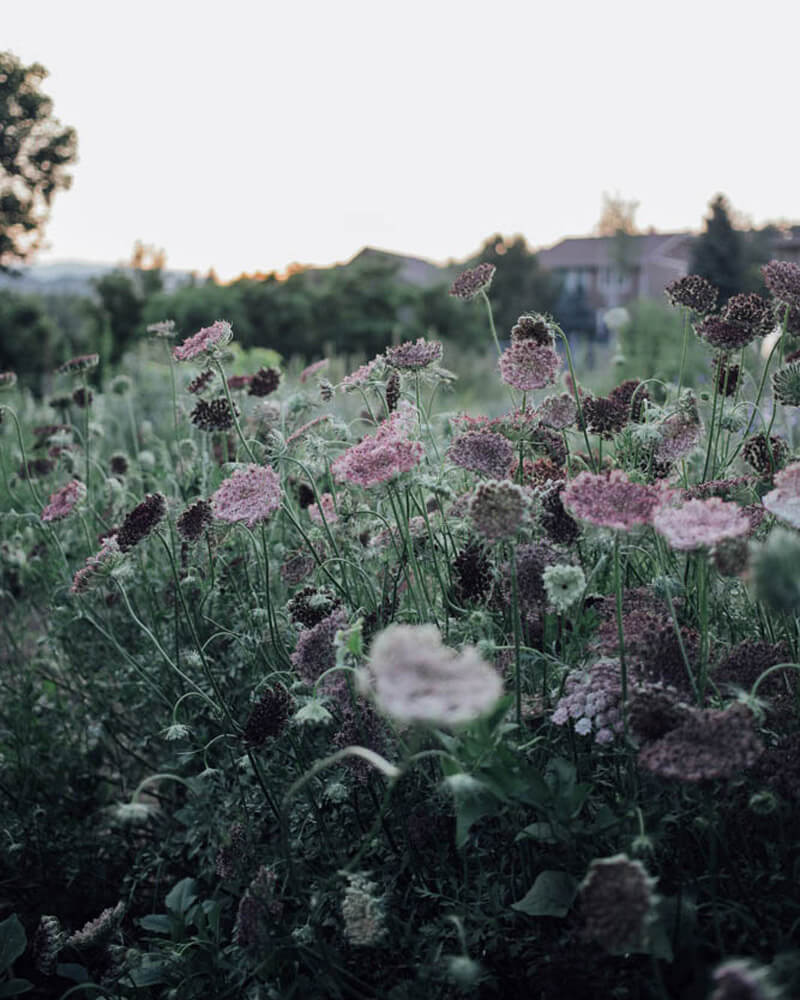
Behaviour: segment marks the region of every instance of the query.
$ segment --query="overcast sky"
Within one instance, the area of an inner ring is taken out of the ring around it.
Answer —
[[[166,249],[169,266],[204,271],[213,266],[224,279],[244,271],[283,270],[291,261],[324,264],[348,258],[365,244],[441,260],[469,255],[493,232],[522,233],[533,246],[549,245],[565,235],[589,233],[599,218],[604,191],[639,201],[637,224],[662,230],[699,229],[711,197],[722,191],[752,222],[800,217],[800,96],[795,51],[800,29],[799,0],[762,0],[758,4],[711,0],[550,2],[446,0],[227,1],[139,0],[136,4],[89,0],[4,1],[0,26],[0,47],[49,68],[45,89],[54,100],[56,115],[79,132],[79,155],[71,191],[57,194],[41,261],[74,257],[110,261],[127,259],[136,238]]]

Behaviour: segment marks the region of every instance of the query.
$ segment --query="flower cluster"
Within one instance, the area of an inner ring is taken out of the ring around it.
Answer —
[[[716,497],[705,500],[690,500],[679,506],[663,505],[653,514],[653,527],[665,537],[672,548],[681,551],[690,551],[700,548],[711,547],[726,539],[735,538],[748,533],[750,525],[747,518],[736,504],[728,503]]]
[[[539,344],[533,339],[515,341],[501,356],[499,362],[501,377],[505,383],[521,391],[528,391],[545,387],[554,383],[561,365],[560,358],[552,346]]]
[[[379,425],[375,434],[348,449],[332,463],[332,470],[338,481],[345,480],[364,487],[370,487],[387,482],[412,469],[421,461],[424,451],[420,442],[408,438],[409,423],[408,414],[405,409],[400,409]]]
[[[501,435],[487,431],[476,431],[462,434],[453,441],[447,453],[450,460],[459,466],[482,474],[492,479],[503,479],[508,476],[514,459],[513,447],[509,441]]]
[[[403,723],[417,723],[438,726],[447,726],[467,723],[483,715],[493,707],[502,693],[502,682],[495,670],[482,660],[475,648],[467,646],[459,653],[443,645],[438,628],[432,625],[400,625],[394,624],[382,631],[373,641],[369,658],[369,683],[376,705],[382,712]]]
[[[775,435],[767,436],[764,431],[753,435],[746,441],[742,450],[742,457],[761,478],[771,478],[775,472],[784,466],[789,456],[789,448],[785,440]]]
[[[764,496],[762,500],[764,507],[776,516],[790,524],[794,527],[800,529],[800,461],[789,465],[775,475],[774,480],[775,488]]]
[[[596,662],[588,671],[574,670],[567,675],[562,696],[559,700],[551,717],[553,724],[562,725],[571,720],[575,732],[582,736],[594,732],[594,741],[600,744],[612,742],[616,733],[623,732],[623,722],[621,698],[622,694],[619,661],[614,659],[604,659]]]
[[[116,534],[116,540],[121,552],[125,553],[146,538],[164,517],[166,513],[166,499],[162,493],[147,494],[144,500],[127,515]]]
[[[230,523],[242,522],[251,528],[256,524],[267,520],[280,505],[281,499],[280,481],[273,469],[253,464],[249,464],[236,470],[231,477],[224,481],[212,496],[212,507],[214,515],[217,519]]]
[[[207,401],[201,398],[195,406],[190,415],[191,422],[200,429],[207,432],[229,430],[234,424],[234,413],[238,415],[235,405],[233,410],[226,397],[220,397]]]
[[[407,342],[396,347],[389,347],[383,356],[387,364],[394,368],[415,371],[425,368],[439,361],[443,353],[442,343],[427,341],[423,338],[418,338],[416,342]]]
[[[557,430],[564,430],[573,424],[577,417],[577,406],[572,395],[565,393],[557,396],[549,396],[537,407],[536,414],[541,423],[550,428]]]
[[[179,361],[193,361],[198,359],[205,360],[212,356],[216,356],[220,349],[228,344],[232,338],[232,329],[230,323],[219,319],[212,326],[203,328],[193,335],[184,340],[183,344],[176,346],[173,350],[173,357]]]
[[[776,299],[786,305],[796,308],[800,308],[800,265],[794,262],[773,260],[761,268],[762,274],[766,285]]]
[[[286,689],[278,685],[271,688],[266,689],[252,709],[249,715],[244,728],[244,740],[249,746],[261,747],[270,739],[278,738],[284,730],[288,721],[290,708],[292,703],[291,698]]]
[[[632,860],[625,854],[593,860],[579,890],[579,908],[584,921],[584,930],[587,937],[613,953],[631,951],[646,944],[650,924],[655,916],[654,880],[648,874],[641,862]]]
[[[511,328],[511,337],[512,343],[528,340],[532,341],[541,346],[553,346],[554,340],[553,324],[546,317],[540,314],[526,314],[519,317],[516,324]]]
[[[315,503],[310,504],[307,509],[311,520],[320,525],[326,522],[330,525],[338,521],[338,515],[335,507],[333,495],[327,492],[321,495],[319,505]]]
[[[248,393],[249,395],[261,398],[265,397],[276,391],[280,384],[280,372],[274,368],[266,368],[262,367],[252,377],[249,384]]]
[[[87,492],[85,484],[77,480],[73,480],[49,496],[49,501],[41,514],[41,520],[47,522],[58,520],[68,517],[85,497]]]
[[[201,499],[185,509],[178,518],[176,524],[177,529],[182,538],[188,542],[195,542],[201,537],[204,531],[210,524],[212,520],[212,512],[211,505],[207,500]]]
[[[206,369],[199,374],[192,380],[188,383],[187,391],[192,394],[201,394],[208,386],[214,378],[216,374],[213,369]]]
[[[475,491],[469,504],[469,513],[477,531],[487,540],[496,541],[516,536],[527,514],[529,502],[522,488],[507,480],[489,480],[480,484]]]
[[[471,269],[466,270],[457,276],[450,289],[450,295],[468,301],[474,298],[479,294],[488,290],[496,270],[494,265],[484,262]]]
[[[751,331],[754,337],[766,337],[776,327],[770,303],[755,293],[740,293],[730,298],[721,313],[721,319],[725,322]]]
[[[82,373],[93,369],[97,367],[99,363],[99,356],[96,352],[72,358],[61,364],[55,371],[60,374],[69,374]]]
[[[579,474],[567,487],[562,495],[562,501],[567,509],[580,519],[599,526],[620,530],[630,530],[639,525],[651,523],[654,511],[665,499],[664,490],[658,487],[633,482],[620,470],[615,470],[607,475],[598,475],[586,472]]]
[[[697,275],[687,275],[670,283],[665,289],[665,293],[672,306],[682,306],[700,314],[712,312],[715,307],[717,299],[717,289],[704,277]]]
[[[341,386],[347,392],[352,391],[367,382],[370,377],[383,365],[383,357],[379,355],[369,362],[361,366],[353,372],[349,374],[342,379]]]
[[[720,316],[709,316],[694,327],[699,337],[715,348],[722,351],[734,351],[740,349],[750,343],[759,332],[751,326],[725,320]]]
[[[543,581],[548,600],[557,613],[563,614],[582,597],[586,584],[584,572],[580,567],[567,564],[556,564],[545,568],[543,575]]]

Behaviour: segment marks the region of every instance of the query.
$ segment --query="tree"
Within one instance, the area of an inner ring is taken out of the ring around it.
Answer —
[[[52,100],[39,89],[48,73],[38,62],[26,67],[12,53],[4,52],[0,54],[0,272],[12,272],[14,268],[27,262],[40,247],[52,200],[56,191],[68,188],[72,180],[66,169],[76,160],[77,137],[74,129],[64,126],[54,117]]]
[[[719,289],[719,303],[723,304],[733,295],[743,291],[747,285],[745,243],[744,235],[732,225],[730,216],[731,208],[726,198],[719,193],[710,204],[711,215],[706,220],[704,232],[693,241],[690,257],[689,272],[703,276]]]
[[[628,235],[634,235],[638,232],[635,222],[635,215],[639,205],[637,201],[627,201],[621,198],[619,194],[612,196],[604,191],[603,198],[603,206],[600,219],[595,228],[596,235],[613,237],[621,233]]]

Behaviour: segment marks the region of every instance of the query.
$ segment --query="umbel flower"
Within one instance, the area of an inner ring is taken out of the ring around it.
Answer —
[[[278,369],[261,367],[256,374],[252,376],[249,384],[248,393],[249,395],[261,398],[265,397],[276,391],[280,384],[281,377]]]
[[[548,599],[558,613],[564,613],[582,597],[586,584],[584,572],[580,567],[567,564],[556,564],[545,568],[542,578]]]
[[[469,504],[469,513],[477,531],[487,540],[496,541],[512,537],[517,534],[528,511],[528,500],[522,488],[507,480],[498,481],[491,480],[480,483],[475,491]]]
[[[665,293],[672,306],[682,306],[700,314],[704,314],[713,311],[717,298],[717,289],[704,277],[697,275],[687,275],[672,282],[665,289]]]
[[[567,675],[563,694],[550,718],[555,725],[563,725],[571,720],[575,732],[582,736],[594,732],[594,741],[600,744],[611,743],[616,733],[623,731],[620,665],[617,659],[601,659],[591,666],[588,671],[574,670]]]
[[[209,327],[203,328],[193,335],[184,340],[183,344],[176,346],[173,350],[173,357],[179,361],[207,360],[211,357],[217,356],[218,352],[232,340],[232,327],[227,321],[219,320]]]
[[[494,668],[484,662],[474,647],[465,646],[460,653],[443,645],[438,628],[432,625],[406,625],[392,624],[374,639],[370,652],[368,672],[370,686],[377,709],[402,723],[438,726],[452,726],[471,722],[490,710],[502,694],[502,681]]]
[[[264,691],[259,700],[252,708],[244,728],[244,739],[247,744],[254,747],[261,747],[270,739],[276,738],[281,735],[287,725],[291,703],[291,698],[286,689],[278,685]]]
[[[752,331],[754,336],[764,337],[771,333],[775,325],[772,310],[769,303],[756,293],[741,293],[730,298],[721,313],[721,318],[724,322],[733,324]]]
[[[41,515],[41,521],[48,522],[58,520],[68,517],[85,497],[87,492],[85,484],[77,480],[73,480],[51,495],[48,502]]]
[[[501,377],[504,382],[521,391],[528,391],[545,387],[554,383],[561,365],[560,358],[552,346],[542,345],[531,339],[514,341],[499,359]]]
[[[344,934],[350,944],[360,947],[369,947],[378,944],[385,934],[385,915],[383,898],[375,895],[378,886],[361,873],[348,873],[348,883],[342,903],[342,915],[344,919]]]
[[[734,538],[747,534],[750,526],[748,518],[735,503],[727,503],[716,496],[706,500],[690,500],[679,506],[663,505],[653,514],[653,527],[666,538],[671,548],[681,551],[691,551],[701,548],[713,546],[726,539]]]
[[[278,477],[272,468],[249,464],[236,470],[233,475],[223,482],[212,496],[212,510],[217,519],[230,523],[242,522],[251,528],[258,523],[267,520],[280,505],[281,499],[281,489]]]
[[[593,860],[586,876],[579,889],[579,905],[587,937],[598,942],[606,950],[613,953],[634,950],[646,944],[650,924],[654,916],[654,894],[655,880],[650,877],[641,862],[632,860],[625,854],[619,854],[611,857]]]
[[[332,524],[339,520],[335,506],[334,499],[331,493],[327,492],[320,495],[320,504],[314,503],[310,504],[307,509],[310,519],[316,523],[321,525],[325,522]]]
[[[55,371],[60,374],[70,374],[86,372],[97,367],[99,363],[99,355],[96,353],[92,353],[75,357],[68,360],[61,364]]]
[[[800,406],[800,361],[793,361],[777,370],[772,376],[773,395],[784,405]]]
[[[474,298],[483,291],[487,291],[490,285],[496,270],[493,264],[484,262],[471,269],[466,270],[457,276],[450,289],[450,295],[468,301]]]
[[[511,334],[512,343],[528,340],[532,341],[541,346],[552,346],[554,341],[553,323],[541,314],[526,314],[519,317],[516,324],[512,327]]]
[[[389,348],[385,351],[384,356],[386,363],[392,367],[403,370],[419,370],[427,367],[441,359],[443,352],[442,343],[427,341],[423,338],[418,338],[416,342],[407,342],[401,345]]]
[[[402,406],[379,425],[376,433],[348,449],[332,463],[332,470],[337,480],[345,480],[364,487],[369,487],[385,483],[414,468],[420,461],[424,453],[422,443],[409,439],[410,408]]]
[[[764,507],[773,514],[791,525],[795,528],[800,529],[800,461],[789,465],[784,469],[776,474],[774,478],[775,489],[765,495],[762,500]]]
[[[147,494],[144,500],[127,515],[116,535],[116,540],[121,552],[127,552],[149,535],[166,514],[166,499],[162,493]]]
[[[765,432],[760,432],[751,436],[744,445],[742,452],[743,458],[758,475],[764,478],[770,477],[784,465],[789,455],[789,449],[787,443],[781,438],[775,435],[767,436]]]
[[[723,351],[732,351],[740,349],[750,343],[758,335],[758,330],[751,326],[729,321],[719,316],[709,316],[695,326],[696,334],[713,347]]]
[[[549,396],[540,404],[536,411],[536,416],[545,426],[557,430],[564,430],[573,424],[577,417],[577,406],[573,396],[567,393],[556,396]]]
[[[195,542],[201,537],[204,531],[210,524],[212,520],[212,512],[211,505],[206,499],[200,499],[185,509],[177,519],[176,526],[179,533],[184,540],[190,542]]]
[[[563,505],[580,519],[599,526],[620,530],[630,530],[639,525],[651,523],[654,510],[661,504],[665,497],[663,488],[631,482],[622,470],[615,470],[607,475],[582,472],[567,486],[562,495]]]
[[[765,283],[772,294],[776,299],[786,305],[796,308],[800,308],[800,265],[793,262],[774,260],[763,266],[761,270]]]
[[[447,453],[450,460],[459,466],[482,474],[492,479],[503,479],[508,476],[514,460],[514,453],[512,444],[504,436],[488,431],[472,431],[461,435],[453,441]]]
[[[229,430],[234,424],[234,413],[238,413],[235,404],[233,411],[226,397],[219,397],[209,401],[200,398],[195,406],[190,415],[191,422],[200,429],[207,432]]]

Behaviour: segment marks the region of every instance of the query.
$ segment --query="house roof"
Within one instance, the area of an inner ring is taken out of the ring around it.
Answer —
[[[564,239],[552,247],[538,251],[539,265],[548,270],[563,268],[587,268],[608,266],[614,255],[613,248],[615,237],[580,237]],[[681,254],[681,249],[693,236],[687,232],[636,235],[629,237],[631,248],[635,249],[638,259],[642,261],[655,257],[685,256],[685,250]]]

